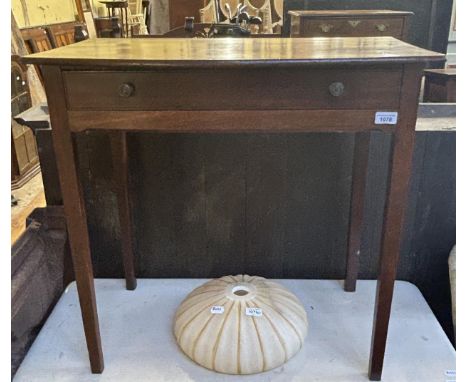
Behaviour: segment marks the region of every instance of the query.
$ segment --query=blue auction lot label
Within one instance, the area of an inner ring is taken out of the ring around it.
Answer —
[[[392,125],[397,124],[398,116],[398,112],[376,112],[375,117],[375,124],[388,124]]]

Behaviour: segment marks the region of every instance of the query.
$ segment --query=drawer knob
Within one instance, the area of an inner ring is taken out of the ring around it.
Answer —
[[[135,88],[133,84],[129,83],[124,83],[120,85],[118,92],[119,96],[125,98],[131,97],[134,93],[135,92]]]
[[[383,32],[387,30],[387,25],[383,24],[377,24],[376,27],[377,30],[381,32]]]
[[[341,82],[334,82],[329,85],[329,91],[331,95],[336,97],[341,96],[344,92],[344,84]]]
[[[331,32],[330,31],[333,27],[333,25],[331,24],[321,24],[320,27],[321,31],[325,33]]]

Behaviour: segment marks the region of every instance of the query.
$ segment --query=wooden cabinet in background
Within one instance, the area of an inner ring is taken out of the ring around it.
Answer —
[[[11,122],[11,185],[12,189],[18,188],[33,176],[39,172],[39,161],[37,149],[33,133],[29,128],[20,125],[12,119]],[[19,63],[19,56],[11,56],[11,113],[13,117],[31,107],[31,98],[29,88],[27,81],[27,68]]]
[[[290,32],[290,37],[358,37],[389,36],[397,38],[401,40],[406,40],[410,17],[414,14],[410,12],[383,10],[331,10],[323,11],[291,10],[289,13],[291,19]]]
[[[456,68],[451,68],[449,69],[431,69],[425,70],[425,74],[424,95],[423,102],[431,102],[452,103],[456,102]]]

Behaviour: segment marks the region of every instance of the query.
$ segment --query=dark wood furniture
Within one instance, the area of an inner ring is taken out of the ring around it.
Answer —
[[[122,33],[122,28],[119,24],[119,16],[115,16],[110,18],[102,17],[94,18],[94,22],[95,24],[97,37],[104,38],[114,38],[121,37]]]
[[[206,0],[172,0],[168,2],[169,14],[169,28],[173,29],[184,25],[185,21],[185,17],[194,17],[196,22],[200,22],[199,10],[205,6],[208,1]]]
[[[13,117],[14,121],[21,125],[29,128],[28,130],[33,133],[37,146],[43,186],[47,206],[58,206],[63,204],[58,176],[55,154],[53,149],[52,138],[52,132],[50,126],[50,119],[48,111],[48,107],[46,103],[40,103]]]
[[[75,273],[92,371],[100,374],[104,366],[96,304],[86,214],[73,143],[74,134],[91,129],[109,131],[112,137],[113,162],[119,164],[113,169],[118,191],[125,271],[128,289],[136,286],[133,261],[131,212],[126,181],[128,177],[125,132],[150,130],[170,133],[209,132],[243,133],[254,132],[358,132],[364,136],[375,128],[393,133],[390,180],[387,197],[376,296],[374,326],[369,371],[370,380],[381,380],[384,354],[409,181],[421,76],[425,62],[445,59],[443,55],[417,48],[390,37],[367,38],[249,39],[214,39],[131,39],[120,41],[100,39],[90,40],[58,50],[27,56],[24,62],[42,65],[44,75],[55,149]],[[231,124],[234,119],[244,123]],[[243,87],[238,86],[242,78]]]
[[[24,28],[20,30],[22,37],[26,44],[27,48],[30,53],[34,53],[46,51],[52,49],[53,47],[48,35],[45,27],[32,27],[30,28]]]
[[[11,188],[16,189],[20,187],[40,171],[38,153],[33,134],[31,130],[26,127],[19,124],[12,119],[11,124]],[[30,91],[28,84],[27,71],[27,67],[20,63],[20,58],[16,55],[11,55],[11,111],[12,117],[30,108],[32,103]]]
[[[290,17],[288,13],[291,10],[361,10],[365,9],[369,10],[388,9],[399,11],[406,11],[415,13],[408,31],[408,42],[417,46],[436,51],[442,53],[446,53],[452,13],[452,0],[447,0],[443,1],[437,0],[316,0],[312,1],[308,0],[284,0],[283,12],[284,12],[282,35],[285,37],[290,36]],[[439,65],[441,63],[433,63]]]
[[[449,69],[429,69],[424,71],[425,80],[424,85],[424,91],[423,102],[435,102],[456,103],[456,68],[451,68]]]
[[[290,33],[290,37],[355,37],[378,36],[391,36],[406,41],[409,23],[409,19],[414,13],[409,12],[386,10],[331,10],[323,11],[291,10],[289,13],[291,22]]]
[[[116,16],[115,12],[118,8],[120,17],[121,25],[121,37],[129,37],[128,11],[128,2],[125,0],[101,0],[100,3],[105,5],[107,9],[108,13],[108,19],[111,19]],[[125,34],[123,33],[125,29]]]
[[[85,24],[78,22],[70,22],[66,23],[52,24],[45,27],[46,31],[51,42],[52,47],[56,48],[74,43],[75,43],[75,27],[80,26],[86,28]]]

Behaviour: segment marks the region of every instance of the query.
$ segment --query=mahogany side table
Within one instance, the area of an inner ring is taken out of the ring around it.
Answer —
[[[101,373],[104,369],[84,200],[77,172],[76,155],[73,144],[73,135],[90,129],[110,130],[118,190],[119,212],[125,272],[128,290],[136,287],[133,263],[131,220],[127,183],[128,176],[125,133],[150,130],[169,133],[199,133],[222,132],[236,133],[341,132],[357,132],[364,140],[373,128],[392,132],[391,168],[386,203],[368,378],[379,381],[381,377],[410,173],[421,76],[425,62],[445,59],[443,55],[415,47],[391,37],[344,38],[193,39],[94,39],[25,57],[23,62],[40,65],[44,77],[70,244],[92,372]],[[225,123],[243,118],[244,124]],[[239,79],[243,79],[244,87],[238,88]],[[364,153],[357,153],[362,160]]]

